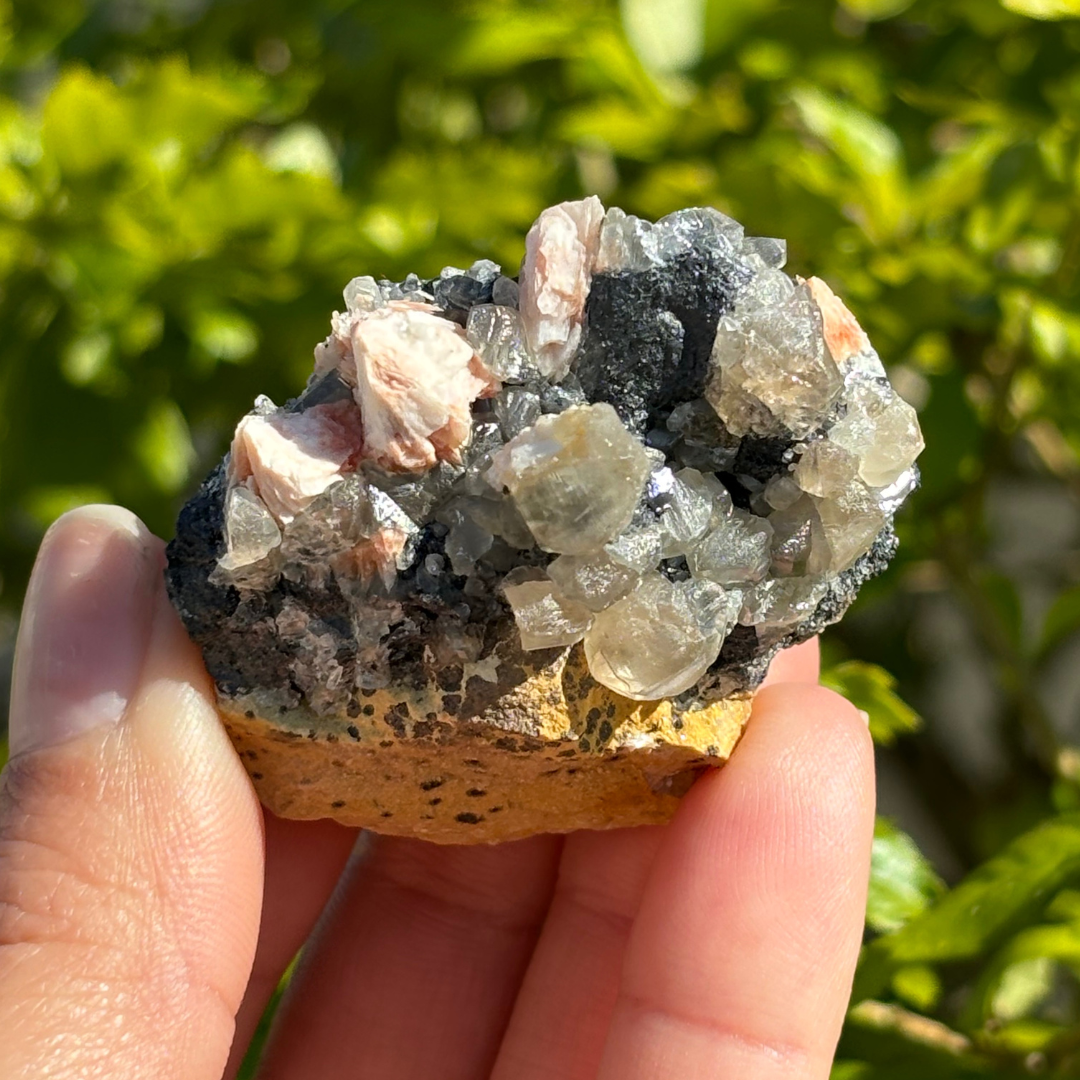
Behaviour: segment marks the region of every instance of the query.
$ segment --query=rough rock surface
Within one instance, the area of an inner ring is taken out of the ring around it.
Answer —
[[[745,236],[741,225],[709,207],[682,211],[651,224],[590,199],[547,209],[530,232],[519,281],[489,261],[397,283],[361,277],[350,282],[304,393],[281,408],[263,397],[239,424],[230,454],[183,510],[169,553],[169,592],[214,677],[224,718],[266,805],[291,817],[321,816],[447,843],[665,820],[699,769],[722,762],[734,747],[771,656],[839,619],[864,581],[883,570],[896,547],[890,519],[918,481],[914,461],[923,444],[914,412],[895,394],[864,332],[824,281],[787,276],[783,241]]]

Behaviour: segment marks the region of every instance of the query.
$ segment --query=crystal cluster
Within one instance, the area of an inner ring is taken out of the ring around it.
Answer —
[[[776,648],[803,639],[840,616],[861,582],[881,569],[895,546],[890,519],[918,480],[914,462],[923,445],[914,411],[892,390],[878,356],[848,310],[823,281],[788,276],[783,241],[746,236],[740,224],[711,208],[685,209],[651,224],[591,198],[546,209],[530,231],[518,279],[489,261],[397,283],[359,276],[349,283],[304,394],[279,409],[263,397],[238,426],[229,456],[186,510],[169,558],[172,593],[219,684],[234,690],[274,684],[281,702],[339,711],[356,691],[502,662],[525,653],[582,647],[593,679],[631,699],[722,695],[755,685]],[[263,659],[272,652],[282,660],[272,674]]]

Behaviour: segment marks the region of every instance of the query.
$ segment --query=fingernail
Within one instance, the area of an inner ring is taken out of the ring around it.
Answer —
[[[119,721],[137,686],[145,655],[160,572],[160,554],[150,534],[135,515],[117,506],[86,506],[62,516],[46,533],[31,577],[19,628],[12,684],[9,736],[11,754],[61,743],[89,729]]]

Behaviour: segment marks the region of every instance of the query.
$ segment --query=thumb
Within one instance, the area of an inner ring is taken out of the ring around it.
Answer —
[[[115,507],[86,507],[60,518],[45,537],[30,584],[19,634],[11,701],[11,757],[0,786],[0,1060],[0,1076],[16,1080],[46,1076],[218,1080],[228,1057],[235,1016],[251,966],[258,928],[262,880],[261,817],[250,784],[217,719],[205,670],[163,592],[163,547],[131,513]]]

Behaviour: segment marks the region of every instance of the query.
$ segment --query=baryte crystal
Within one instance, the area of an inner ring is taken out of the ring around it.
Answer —
[[[769,521],[736,508],[730,515],[724,517],[687,552],[688,565],[695,577],[702,577],[722,585],[737,585],[756,582],[764,577],[770,566],[773,529]]]
[[[268,415],[250,414],[242,419],[236,430],[230,451],[229,476],[232,484],[246,484],[259,496],[278,523],[287,523],[316,497],[341,478],[349,463],[359,455],[364,433],[352,410],[335,405],[321,405],[300,413],[280,412]]]
[[[356,397],[364,422],[364,456],[389,469],[412,471],[431,468],[438,459],[460,461],[460,449],[470,439],[472,423],[470,406],[477,398],[495,393],[499,382],[483,365],[459,328],[431,311],[387,307],[357,321],[352,328],[351,340],[356,372]]]
[[[281,543],[281,532],[273,517],[260,498],[246,487],[238,486],[231,489],[226,497],[225,518],[226,552],[217,564],[226,574],[249,567],[266,559]]]
[[[526,253],[521,267],[519,306],[528,345],[542,374],[557,381],[568,369],[581,337],[581,327],[604,211],[598,198],[593,196],[576,202],[565,202],[542,212],[526,236]]]
[[[845,489],[855,477],[859,469],[860,461],[853,453],[828,437],[804,444],[793,472],[793,477],[799,488],[812,495],[823,497],[835,496]]]
[[[605,553],[589,555],[560,555],[547,566],[547,574],[565,597],[585,605],[590,611],[597,612],[605,609],[634,589],[640,581],[640,574],[628,567],[615,561]]]
[[[568,599],[560,594],[553,582],[540,580],[504,585],[504,592],[512,610],[520,633],[522,648],[527,651],[568,646],[580,641],[593,620],[593,615],[584,605]]]
[[[853,387],[849,395],[847,413],[828,433],[832,443],[850,452],[857,459],[859,476],[870,487],[888,487],[909,469],[924,447],[924,443],[915,410],[886,383],[862,381]]]
[[[586,554],[597,550],[629,524],[649,471],[649,461],[642,445],[625,429],[614,410],[605,403],[571,408],[555,416],[545,416],[498,451],[486,477],[497,488],[506,487],[538,543],[546,550],[570,554]]]
[[[470,308],[466,326],[467,338],[486,368],[497,378],[505,382],[524,383],[536,378],[539,373],[529,356],[520,315],[514,308],[495,304],[481,304]]]
[[[734,312],[720,319],[713,354],[715,370],[705,395],[732,434],[787,435],[803,438],[822,426],[844,387],[838,367],[826,348],[821,313],[806,284],[796,286],[780,271],[767,270],[757,275],[737,304]]]
[[[638,700],[653,700],[678,694],[692,687],[702,676],[718,655],[726,630],[714,624],[713,630],[702,629],[707,616],[690,582],[673,583],[654,571],[645,576],[635,591],[597,615],[584,637],[585,652],[592,675],[602,684],[627,697]]]
[[[838,365],[843,365],[859,353],[870,348],[866,335],[850,311],[823,280],[811,276],[806,283],[822,314],[824,336],[830,353]]]

